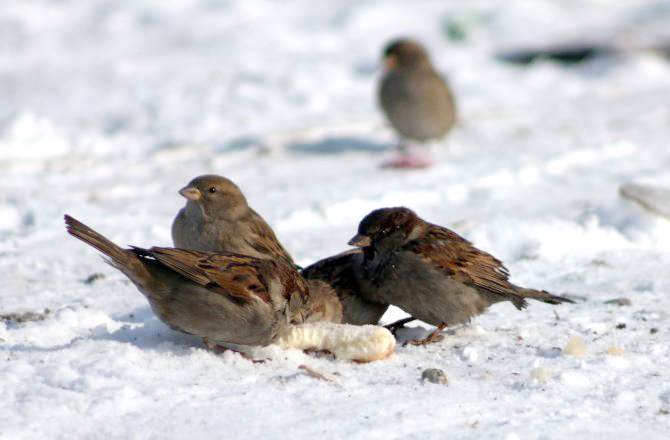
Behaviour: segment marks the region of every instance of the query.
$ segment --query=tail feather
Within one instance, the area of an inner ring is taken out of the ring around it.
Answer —
[[[516,291],[518,295],[524,298],[528,298],[533,299],[544,302],[550,304],[573,303],[576,302],[568,298],[555,295],[543,290],[542,291],[533,289],[520,288]]]
[[[95,248],[107,256],[106,261],[111,265],[124,272],[126,272],[123,268],[129,266],[132,260],[138,261],[137,257],[132,253],[122,248],[100,234],[74,218],[66,214],[64,217],[68,233]]]
[[[112,242],[108,239],[79,221],[68,215],[64,216],[68,233],[103,253],[106,262],[123,273],[149,301],[153,310],[161,320],[166,321],[166,311],[164,307],[165,297],[165,292],[170,290],[165,280],[174,281],[172,277],[177,276],[170,270],[165,268],[155,260],[149,251],[139,248],[124,249]]]

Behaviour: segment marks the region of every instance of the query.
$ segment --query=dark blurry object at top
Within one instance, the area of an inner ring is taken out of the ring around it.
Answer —
[[[518,64],[528,64],[540,60],[550,60],[565,63],[577,63],[582,62],[597,56],[601,56],[613,52],[608,48],[596,43],[572,41],[564,43],[554,43],[543,46],[513,49],[500,52],[495,55],[502,61]]]

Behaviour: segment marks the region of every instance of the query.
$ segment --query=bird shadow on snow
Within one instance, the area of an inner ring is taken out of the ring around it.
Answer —
[[[597,220],[599,227],[604,228],[608,227],[612,228],[628,239],[635,241],[641,236],[645,236],[654,235],[655,226],[662,217],[643,208],[628,200],[621,198],[613,204],[606,206],[595,206],[585,210],[582,216],[582,222],[587,223],[589,219],[593,218]]]
[[[286,150],[294,152],[317,154],[336,154],[346,152],[380,152],[394,150],[397,146],[387,142],[383,142],[357,137],[328,137],[312,141],[301,141],[289,143],[285,146]]]
[[[419,325],[420,326],[404,327],[400,328],[396,330],[395,335],[397,344],[403,346],[401,345],[410,340],[419,340],[423,339],[429,335],[432,330]]]
[[[89,339],[103,341],[107,340],[131,344],[142,349],[154,349],[160,351],[171,351],[176,352],[175,348],[180,346],[185,349],[196,348],[204,348],[202,338],[172,330],[154,316],[149,307],[137,309],[128,315],[133,322],[124,321],[118,329],[110,331],[107,325],[100,325],[92,330]]]
[[[282,149],[290,152],[314,154],[335,154],[347,152],[380,152],[394,150],[397,146],[391,142],[387,142],[356,136],[327,136],[325,137],[304,139],[264,139],[256,137],[242,137],[231,141],[217,147],[216,149],[219,153],[224,152],[252,149],[256,148],[264,151],[267,150]]]
[[[98,325],[90,329],[88,334],[76,336],[67,342],[62,344],[46,346],[40,346],[32,344],[17,344],[12,346],[11,350],[26,352],[56,352],[73,347],[85,341],[112,341],[131,345],[144,350],[151,350],[159,352],[169,352],[176,355],[185,355],[189,353],[191,348],[205,348],[202,338],[172,330],[155,317],[149,307],[137,309],[129,314],[125,314],[120,317],[114,318],[112,323],[106,323]],[[18,326],[22,324],[11,324]]]

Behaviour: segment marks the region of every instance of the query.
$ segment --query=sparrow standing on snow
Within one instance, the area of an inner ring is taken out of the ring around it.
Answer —
[[[386,164],[392,167],[417,168],[429,166],[430,160],[409,149],[404,143],[408,141],[424,142],[444,137],[456,123],[456,109],[453,96],[445,80],[435,71],[425,49],[419,43],[405,39],[399,39],[390,43],[384,50],[384,63],[386,71],[381,80],[379,91],[379,98],[381,106],[389,121],[401,137],[400,146],[402,150],[408,149],[400,156]]]
[[[528,298],[554,304],[573,301],[547,292],[516,286],[509,281],[509,272],[497,258],[476,248],[468,241],[449,229],[426,222],[407,207],[377,209],[369,214],[360,222],[357,235],[350,240],[349,244],[361,248],[363,253],[363,263],[359,266],[354,266],[361,287],[360,291],[368,300],[397,306],[415,318],[437,327],[422,343],[433,342],[442,339],[441,332],[445,327],[467,322],[474,316],[482,313],[492,304],[502,301],[511,301],[519,311],[526,307]]]

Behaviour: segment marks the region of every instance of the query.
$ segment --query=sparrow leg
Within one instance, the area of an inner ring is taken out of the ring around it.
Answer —
[[[390,324],[383,326],[387,329],[395,336],[395,333],[398,329],[403,328],[405,324],[412,321],[416,319],[416,318],[409,316],[411,317],[404,318]]]
[[[403,346],[409,345],[408,344],[416,346],[425,346],[429,344],[438,342],[443,341],[444,337],[441,333],[447,326],[447,324],[443,324],[438,327],[430,334],[425,338],[421,340],[410,340],[406,341]]]
[[[382,168],[419,169],[430,167],[433,163],[429,156],[426,152],[424,148],[413,143],[407,143],[401,140],[398,146],[399,154],[383,163],[382,162]]]
[[[207,338],[203,338],[203,342],[207,348],[217,354],[223,353],[227,351],[231,351],[240,355],[245,359],[250,360],[253,364],[261,363],[265,363],[266,359],[258,360],[254,359],[248,354],[241,351],[237,350],[217,344],[217,343],[212,341]]]

